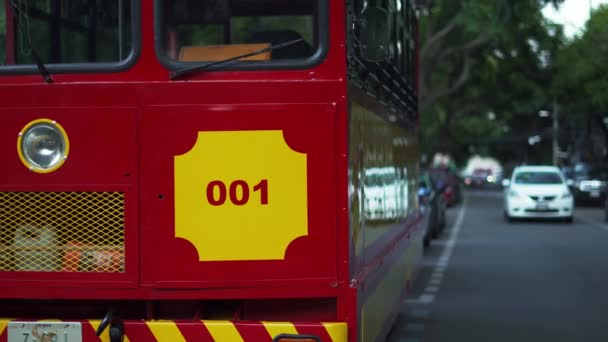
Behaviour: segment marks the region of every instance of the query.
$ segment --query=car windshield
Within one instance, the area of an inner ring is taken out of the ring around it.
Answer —
[[[515,175],[515,183],[518,184],[561,184],[562,180],[557,172],[549,172],[529,171],[524,172],[520,172]]]
[[[481,169],[476,169],[473,171],[473,175],[478,176],[485,177],[492,174],[492,172],[491,170]]]

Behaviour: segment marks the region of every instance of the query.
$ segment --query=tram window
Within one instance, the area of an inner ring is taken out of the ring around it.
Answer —
[[[399,70],[403,71],[404,61],[404,33],[405,27],[404,23],[403,10],[402,0],[396,0],[396,7],[394,13],[396,23],[394,27],[396,36],[395,42],[396,46],[396,51],[395,60],[394,64],[398,67]]]
[[[320,0],[235,0],[229,1],[207,0],[159,0],[163,14],[161,22],[161,33],[164,39],[161,48],[164,57],[181,62],[218,61],[278,45],[299,40],[299,42],[270,52],[258,54],[241,60],[241,62],[307,59],[315,54],[319,47],[318,10]]]
[[[390,46],[392,52],[390,56],[391,58],[391,63],[399,69],[400,63],[400,57],[401,55],[399,47],[400,31],[403,27],[401,26],[400,15],[399,10],[401,5],[399,0],[391,0],[389,3],[389,9],[388,9],[390,21],[390,26],[391,48]]]
[[[32,50],[39,55],[42,63],[49,64],[93,63],[110,63],[125,60],[130,54],[133,47],[131,18],[132,10],[131,0],[0,0],[0,65],[35,64]]]

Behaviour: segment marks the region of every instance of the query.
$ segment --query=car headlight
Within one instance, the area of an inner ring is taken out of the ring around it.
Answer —
[[[40,119],[31,122],[26,125],[19,134],[17,146],[20,158],[24,165],[33,172],[42,173],[48,173],[54,171],[60,167],[67,158],[69,150],[69,141],[65,130],[55,121],[44,119]]]
[[[566,192],[561,195],[562,199],[567,199],[572,197],[572,194],[570,192]]]

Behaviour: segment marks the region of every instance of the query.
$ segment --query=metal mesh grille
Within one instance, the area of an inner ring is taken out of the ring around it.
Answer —
[[[103,272],[120,273],[124,272],[124,193],[114,192],[0,192],[0,271],[93,272]]]

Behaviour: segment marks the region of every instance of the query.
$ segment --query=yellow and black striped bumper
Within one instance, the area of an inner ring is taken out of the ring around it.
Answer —
[[[324,342],[347,342],[347,323],[310,323],[242,321],[236,322],[215,320],[205,321],[136,321],[128,320],[124,321],[125,329],[125,341],[130,342],[190,342],[258,342],[271,341],[280,334],[301,335],[313,336]],[[99,320],[80,321],[82,328],[82,342],[109,342],[107,330],[99,337],[94,334],[100,323]],[[0,342],[8,342],[8,323],[14,319],[0,319]]]

